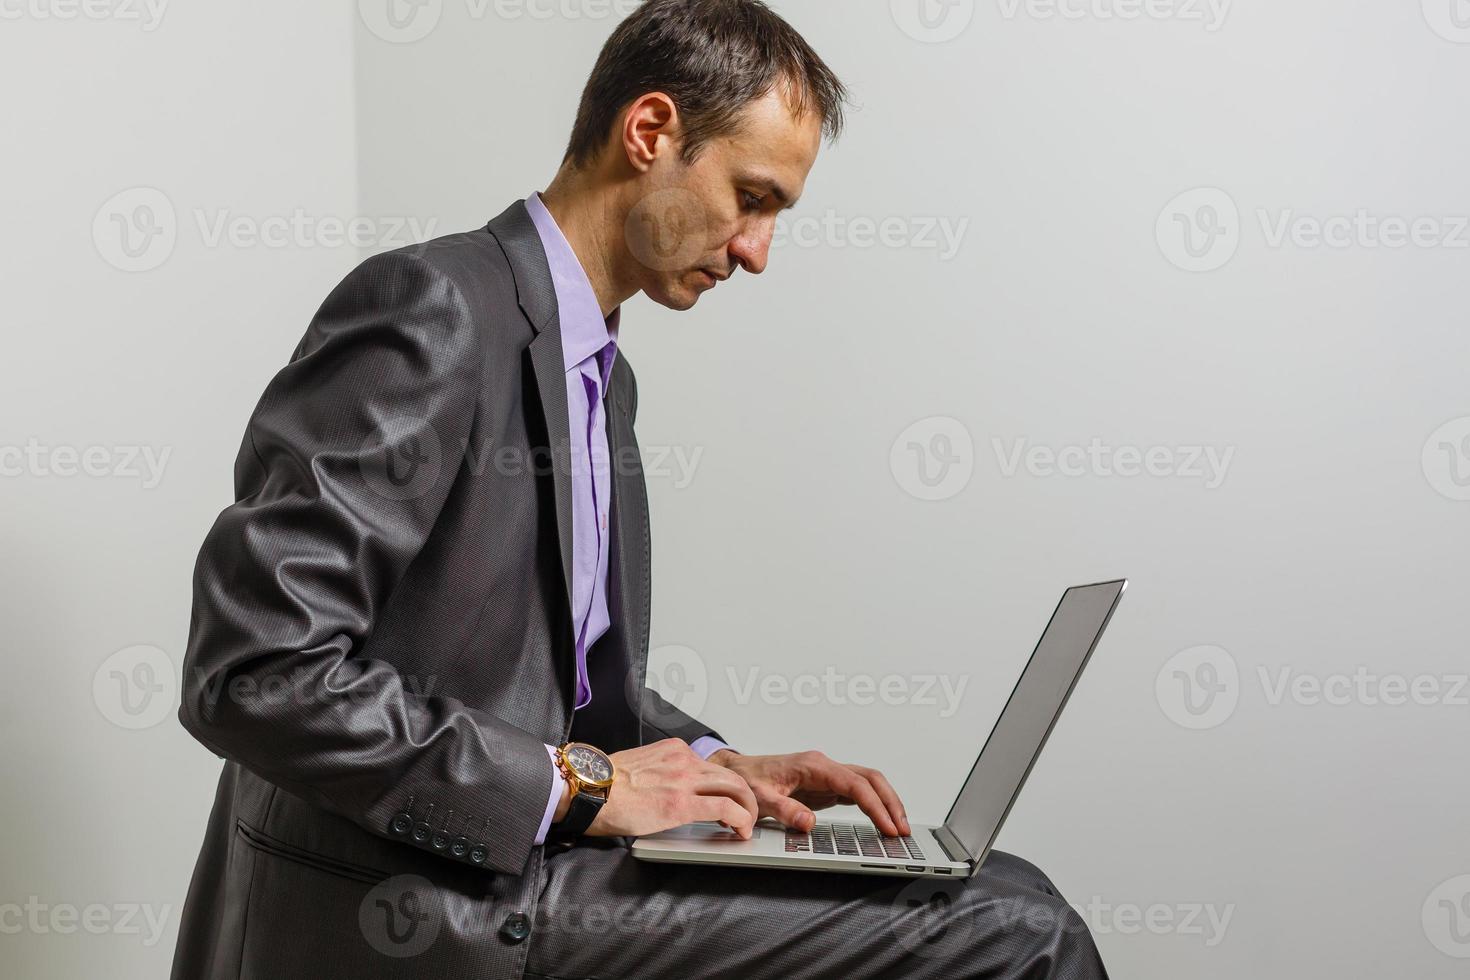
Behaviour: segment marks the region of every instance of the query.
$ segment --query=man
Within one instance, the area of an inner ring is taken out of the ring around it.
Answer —
[[[634,434],[637,385],[617,346],[621,302],[639,292],[681,311],[737,270],[763,271],[777,214],[797,201],[823,138],[841,130],[844,87],[789,25],[755,0],[649,0],[614,31],[588,80],[565,161],[545,192],[513,204],[484,228],[368,259],[333,290],[252,414],[236,465],[237,502],[220,514],[199,555],[180,721],[227,761],[180,927],[175,978],[960,976],[1089,978],[1105,976],[1090,938],[1041,871],[998,853],[981,876],[935,895],[885,878],[646,865],[629,857],[626,837],[716,819],[746,837],[759,816],[807,830],[817,808],[855,803],[889,836],[910,832],[901,801],[881,772],[814,753],[744,755],[644,686],[650,597],[648,508]]]

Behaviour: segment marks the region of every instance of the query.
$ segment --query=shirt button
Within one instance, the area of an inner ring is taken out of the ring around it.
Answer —
[[[509,941],[517,943],[524,940],[530,933],[530,925],[528,917],[524,913],[516,912],[507,916],[502,925],[500,932]]]

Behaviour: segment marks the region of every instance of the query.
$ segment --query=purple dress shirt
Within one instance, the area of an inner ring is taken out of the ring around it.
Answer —
[[[611,626],[607,600],[609,520],[611,486],[604,397],[616,356],[620,306],[605,319],[585,269],[538,194],[534,193],[524,202],[545,250],[557,302],[564,359],[571,441],[573,622],[577,672],[576,710],[585,707],[592,698],[586,667],[587,651]],[[566,782],[554,762],[556,746],[547,746],[554,774],[552,789],[535,842],[543,844]],[[705,759],[726,744],[710,735],[691,743],[692,750]]]

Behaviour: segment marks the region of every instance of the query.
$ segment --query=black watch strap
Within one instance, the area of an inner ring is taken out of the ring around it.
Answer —
[[[606,802],[606,797],[580,792],[572,797],[566,815],[563,820],[553,825],[547,835],[547,843],[559,843],[572,841],[584,834]]]

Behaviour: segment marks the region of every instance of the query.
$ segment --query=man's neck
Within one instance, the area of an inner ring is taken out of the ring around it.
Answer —
[[[619,273],[619,257],[623,254],[622,223],[614,198],[591,187],[588,181],[563,168],[540,196],[586,272],[604,318],[638,290],[624,284]]]

